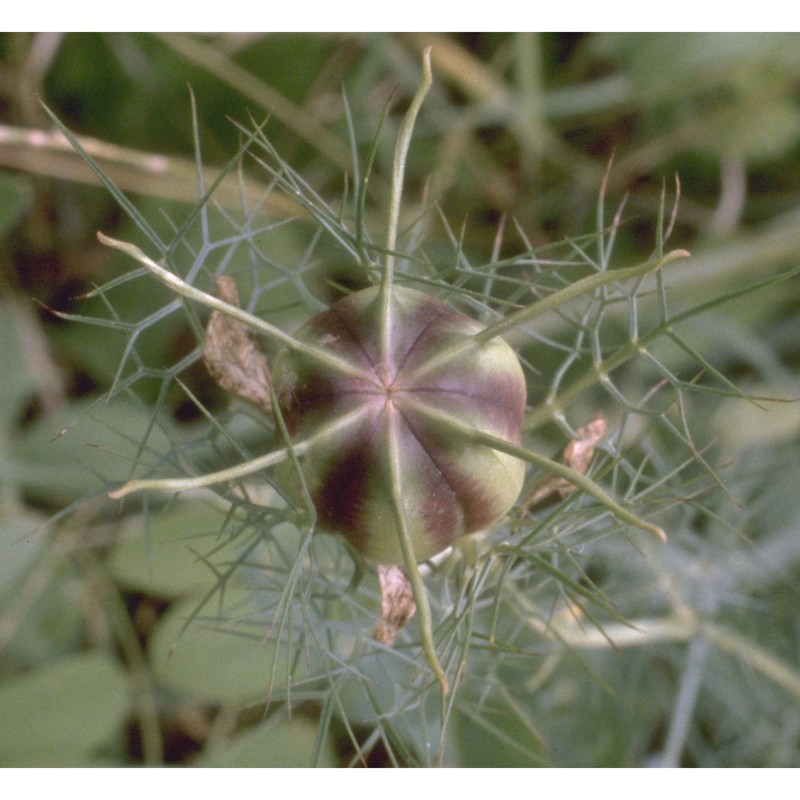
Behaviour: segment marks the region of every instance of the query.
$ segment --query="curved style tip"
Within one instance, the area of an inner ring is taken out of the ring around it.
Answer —
[[[687,258],[691,257],[691,253],[684,249],[677,249],[671,251],[665,255],[664,260],[669,261],[676,260],[682,258]]]
[[[114,490],[107,493],[107,496],[112,499],[120,499],[128,494],[132,491],[129,484],[126,484]]]

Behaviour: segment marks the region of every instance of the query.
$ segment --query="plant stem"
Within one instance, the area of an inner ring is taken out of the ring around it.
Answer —
[[[678,694],[670,721],[666,744],[659,765],[664,768],[680,767],[680,761],[690,729],[691,722],[703,677],[710,645],[707,639],[701,637],[692,640],[687,650],[685,666]]]
[[[574,298],[593,291],[601,287],[656,272],[676,259],[688,257],[689,253],[684,250],[675,250],[668,253],[661,259],[648,261],[631,267],[593,274],[575,282],[564,288],[514,313],[477,333],[470,338],[460,341],[443,351],[425,365],[425,371],[436,368],[458,356],[471,347],[479,346],[523,324],[527,324],[540,315],[556,308]]]
[[[406,160],[417,115],[432,84],[432,76],[430,60],[430,46],[423,53],[423,73],[422,80],[402,123],[398,136],[394,159],[386,244],[386,255],[379,296],[379,354],[381,366],[388,371],[392,322],[392,291],[394,272],[394,262]],[[406,513],[402,500],[400,459],[397,445],[396,414],[391,412],[388,431],[389,473],[392,508],[406,571],[417,608],[422,638],[422,647],[429,665],[438,679],[444,694],[449,690],[448,680],[438,659],[433,638],[433,622],[424,584],[416,559],[410,534],[406,524]]]
[[[561,290],[552,294],[490,326],[474,336],[478,343],[484,343],[520,325],[528,322],[545,312],[559,307],[569,300],[607,285],[656,272],[671,262],[680,258],[687,258],[690,254],[684,250],[675,250],[668,253],[658,260],[645,262],[636,266],[594,274],[573,283]]]
[[[423,53],[423,76],[420,84],[401,125],[396,146],[393,166],[389,213],[386,243],[386,255],[380,290],[380,311],[379,352],[383,366],[388,366],[389,341],[391,326],[391,289],[393,284],[395,252],[398,230],[406,160],[416,119],[421,106],[432,84],[432,75],[430,59],[431,48],[427,47]]]
[[[581,473],[553,460],[506,440],[462,423],[456,418],[442,411],[419,403],[415,408],[440,423],[444,424],[460,435],[471,441],[482,444],[538,466],[559,477],[563,478],[580,490],[593,497],[608,508],[622,521],[634,527],[650,533],[663,543],[667,542],[667,536],[663,529],[640,518],[630,512],[614,500],[595,482]]]
[[[226,302],[187,283],[178,276],[156,263],[142,252],[140,248],[130,243],[118,241],[98,232],[97,236],[101,243],[124,252],[148,269],[152,275],[177,294],[190,299],[239,321],[256,331],[276,340],[291,349],[302,353],[323,365],[348,376],[364,379],[363,372],[348,362],[317,346],[301,341],[280,329],[236,306]]]
[[[389,424],[387,432],[387,445],[389,457],[389,479],[392,509],[396,525],[405,568],[414,597],[421,629],[422,647],[429,665],[438,679],[444,694],[448,694],[449,688],[448,681],[437,655],[433,638],[433,628],[432,617],[423,580],[416,559],[410,534],[406,524],[406,511],[403,504],[400,459],[398,450],[397,411],[388,405],[386,410],[389,414]]]
[[[302,455],[314,446],[328,437],[340,433],[353,423],[369,409],[364,407],[360,407],[319,430],[313,435],[303,441],[259,457],[238,465],[212,473],[194,477],[167,479],[134,479],[108,494],[111,498],[118,499],[134,492],[151,489],[169,492],[187,491],[239,479],[287,460],[293,452],[295,456]]]
[[[771,680],[785,691],[791,694],[796,700],[800,700],[800,678],[796,665],[790,664],[780,659],[760,646],[750,638],[746,638],[713,623],[709,623],[704,626],[703,631],[710,641],[722,651],[737,656],[740,660],[756,669]]]

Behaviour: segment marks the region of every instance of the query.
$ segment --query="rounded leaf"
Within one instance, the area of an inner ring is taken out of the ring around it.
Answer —
[[[28,674],[7,680],[0,690],[0,763],[13,763],[18,766],[29,764],[43,765],[61,763],[65,752],[74,755],[110,746],[122,732],[125,720],[131,709],[131,696],[125,674],[115,660],[101,652],[88,652],[70,656]]]

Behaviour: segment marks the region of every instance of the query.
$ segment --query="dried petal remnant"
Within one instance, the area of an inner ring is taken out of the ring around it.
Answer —
[[[582,475],[586,475],[597,445],[605,436],[607,431],[607,423],[605,417],[599,411],[588,424],[577,429],[577,438],[572,439],[564,450],[562,461],[571,469]],[[531,510],[540,508],[563,499],[576,491],[577,487],[565,478],[554,475],[546,475],[537,485],[522,505],[523,514]]]
[[[406,625],[416,612],[416,607],[410,583],[402,568],[396,565],[378,565],[377,569],[381,587],[381,618],[375,629],[375,639],[382,644],[391,646],[400,630]]]
[[[206,330],[206,337],[203,348],[203,358],[209,372],[222,388],[261,407],[267,414],[272,412],[269,392],[270,376],[267,362],[252,331],[243,323],[215,310],[211,314]],[[235,282],[229,276],[218,276],[217,281],[217,293],[221,299],[235,306],[240,306]]]
[[[423,561],[451,544],[456,538],[495,523],[513,505],[521,489],[525,465],[521,460],[476,442],[425,410],[432,409],[457,419],[460,424],[518,444],[526,397],[524,376],[515,353],[501,338],[463,348],[456,357],[442,360],[435,357],[459,344],[470,343],[480,324],[416,290],[393,287],[386,359],[380,356],[378,289],[367,289],[345,298],[301,327],[297,338],[322,347],[356,368],[351,375],[329,368],[295,350],[282,353],[274,370],[275,389],[288,430],[301,441],[343,415],[358,411],[354,423],[306,453],[300,463],[322,527],[342,534],[366,556],[382,565],[403,563],[392,499],[389,442],[400,457],[400,487],[405,525],[411,535],[415,558]]]

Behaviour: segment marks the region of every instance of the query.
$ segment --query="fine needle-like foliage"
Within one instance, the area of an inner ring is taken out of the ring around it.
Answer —
[[[730,299],[724,296],[673,314],[669,301],[669,265],[689,253],[668,249],[669,221],[663,200],[650,259],[624,266],[613,261],[623,209],[607,222],[604,190],[599,196],[596,233],[553,245],[533,248],[518,226],[519,253],[475,265],[441,215],[453,251],[446,258],[428,253],[420,231],[438,217],[430,207],[419,220],[404,217],[402,200],[406,160],[413,157],[412,131],[432,81],[429,52],[425,52],[422,81],[399,127],[386,221],[376,220],[369,207],[368,180],[381,129],[365,162],[352,165],[357,182],[338,204],[323,198],[271,146],[267,126],[241,127],[242,147],[218,179],[255,167],[266,176],[267,195],[254,207],[244,198],[239,215],[215,205],[214,186],[204,185],[200,142],[196,142],[201,201],[187,218],[173,223],[167,237],[130,202],[84,150],[85,157],[139,229],[143,245],[98,236],[138,264],[86,298],[106,308],[107,316],[73,315],[73,319],[102,326],[125,340],[109,402],[148,397],[148,423],[138,437],[127,483],[107,487],[122,509],[157,516],[188,506],[209,509],[217,528],[204,527],[190,548],[212,578],[174,636],[176,654],[195,626],[211,627],[219,638],[234,636],[253,647],[251,703],[315,709],[320,744],[335,730],[350,743],[353,764],[364,763],[377,748],[395,765],[451,764],[466,728],[476,726],[526,763],[547,763],[553,742],[538,726],[541,711],[581,706],[581,696],[549,696],[558,688],[551,678],[562,664],[584,671],[592,692],[615,694],[593,670],[590,654],[659,641],[698,642],[692,658],[707,658],[707,647],[737,647],[735,636],[703,619],[696,605],[670,586],[677,578],[664,554],[685,535],[689,516],[715,518],[711,498],[728,491],[695,435],[690,396],[739,397],[739,393],[683,336],[680,325]],[[469,362],[470,353],[503,340],[518,356],[528,393],[519,440],[508,439],[447,408],[425,403],[413,406],[419,418],[464,450],[480,448],[525,465],[525,480],[518,501],[487,529],[456,538],[445,550],[420,553],[415,505],[394,422],[385,439],[388,533],[396,539],[418,612],[389,645],[373,637],[381,604],[375,562],[346,537],[325,531],[309,459],[320,447],[345,440],[363,415],[359,408],[345,409],[304,437],[293,436],[284,413],[286,388],[270,386],[272,415],[236,400],[212,409],[193,392],[185,375],[200,362],[209,312],[229,317],[257,335],[271,365],[286,352],[344,380],[364,379],[351,360],[295,331],[329,304],[319,268],[347,260],[349,273],[377,297],[375,342],[380,364],[389,364],[398,298],[411,288],[480,323],[473,332],[428,355],[418,375]],[[161,326],[179,324],[192,331],[197,345],[173,363],[155,362],[140,344]],[[144,296],[163,285],[143,316],[129,321],[117,314],[115,296],[133,283]],[[165,418],[166,399],[177,391],[195,411],[197,422],[188,432]],[[748,649],[748,658],[798,696],[798,681],[759,651]],[[295,219],[272,218],[264,210],[275,195],[296,204]],[[241,306],[218,297],[216,278],[234,278],[243,299]],[[583,462],[551,449],[554,430],[564,447],[591,441]],[[676,347],[694,360],[694,372],[675,374],[669,360]],[[584,426],[594,417],[602,421],[602,434],[591,440]]]

